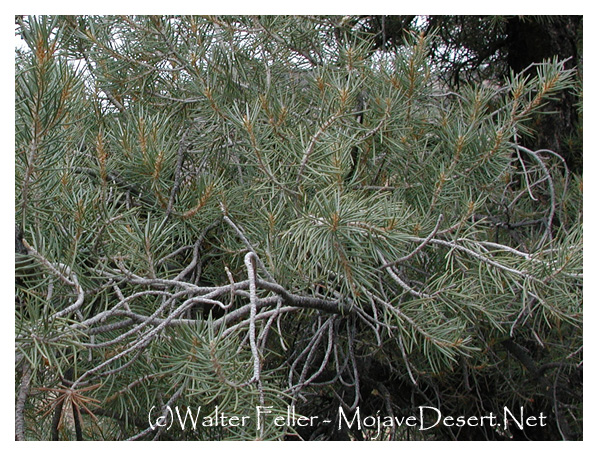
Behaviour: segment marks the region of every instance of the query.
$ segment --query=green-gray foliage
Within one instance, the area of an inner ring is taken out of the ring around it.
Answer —
[[[514,75],[500,85],[476,85],[448,93],[429,58],[430,38],[414,35],[392,52],[372,52],[368,37],[354,33],[337,17],[68,17],[21,18],[18,31],[28,45],[16,60],[16,222],[21,225],[41,273],[17,285],[17,401],[17,427],[26,439],[74,438],[71,403],[81,411],[82,437],[89,439],[161,438],[172,439],[277,439],[303,432],[292,427],[226,427],[152,431],[147,420],[149,410],[177,404],[249,414],[262,404],[283,412],[291,404],[303,415],[334,415],[339,406],[398,415],[411,411],[410,390],[422,402],[442,402],[449,412],[465,414],[476,397],[486,409],[539,404],[550,409],[552,433],[582,434],[582,400],[563,379],[580,376],[582,349],[582,180],[566,171],[562,160],[551,151],[531,151],[518,144],[522,135],[534,135],[529,120],[553,94],[574,87],[573,74],[556,61],[541,62],[535,78]],[[430,430],[420,438],[441,438],[446,431]],[[406,431],[394,430],[385,438],[407,439]],[[51,425],[57,410],[62,412],[60,426]],[[334,434],[312,429],[313,438]]]

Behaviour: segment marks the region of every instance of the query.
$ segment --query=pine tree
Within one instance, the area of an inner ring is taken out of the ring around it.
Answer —
[[[582,182],[551,149],[528,150],[521,139],[534,134],[530,121],[554,95],[575,88],[575,74],[557,59],[537,63],[535,75],[513,74],[503,85],[473,84],[449,91],[431,54],[432,35],[412,34],[391,50],[375,50],[372,36],[356,31],[356,21],[344,17],[42,16],[17,18],[18,32],[26,44],[16,55],[16,223],[32,266],[16,268],[16,431],[18,439],[200,439],[508,439],[581,439],[582,431]],[[440,405],[446,415],[465,416],[523,408],[527,416],[548,415],[547,427],[482,427],[464,430],[444,426],[424,431],[393,426],[379,434],[374,429],[337,428],[340,412],[408,416],[424,405]],[[159,416],[176,417],[176,407],[187,408],[212,426],[160,427],[155,421]],[[256,419],[256,408],[271,408],[268,419],[288,412],[332,420],[303,426]],[[236,426],[216,422],[215,412],[251,417],[251,426]]]

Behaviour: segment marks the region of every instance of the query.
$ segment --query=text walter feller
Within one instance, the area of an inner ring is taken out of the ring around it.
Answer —
[[[515,426],[521,430],[525,427],[543,427],[547,425],[547,416],[541,412],[538,416],[525,416],[523,406],[514,411],[505,406],[501,415],[492,412],[478,416],[444,416],[439,408],[428,406],[419,406],[417,414],[406,416],[363,415],[359,407],[350,413],[346,412],[340,407],[335,422],[338,429],[346,428],[361,430],[375,430],[379,432],[395,427],[412,427],[424,431],[438,426],[451,427],[480,427],[484,426],[508,428],[509,424]],[[174,408],[168,407],[159,418],[152,420],[152,409],[148,415],[149,422],[153,429],[157,427],[170,428],[174,425],[184,429],[202,427],[253,427],[260,429],[268,424],[277,427],[314,427],[323,423],[332,423],[331,419],[318,416],[304,416],[296,414],[294,406],[288,406],[286,412],[276,411],[266,406],[256,406],[254,416],[229,414],[221,411],[218,406],[206,416],[201,406],[194,409],[176,406]]]

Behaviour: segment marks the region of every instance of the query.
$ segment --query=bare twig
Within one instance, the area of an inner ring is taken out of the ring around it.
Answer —
[[[83,303],[85,298],[85,294],[83,289],[80,285],[76,274],[68,266],[61,263],[54,264],[48,260],[24,240],[23,243],[28,250],[29,255],[33,256],[64,283],[74,288],[78,297],[73,304],[62,310],[53,314],[51,318],[59,318],[76,311],[80,308]]]
[[[256,341],[256,328],[255,328],[257,309],[257,296],[256,289],[255,266],[255,254],[251,253],[246,254],[244,261],[248,272],[250,295],[250,317],[249,334],[250,346],[254,360],[253,367],[253,374],[252,381],[260,382],[260,355],[258,352]]]
[[[174,179],[174,183],[171,192],[166,210],[166,214],[165,217],[168,218],[172,211],[175,199],[180,187],[181,181],[181,172],[187,149],[188,145],[187,139],[187,135],[189,131],[188,127],[184,132],[179,142],[179,146],[177,154],[177,161],[175,169]]]
[[[338,111],[323,123],[319,129],[313,136],[308,146],[305,150],[301,161],[296,180],[296,189],[299,188],[303,173],[305,168],[317,142],[319,138],[330,126],[334,121],[343,116],[342,111]]]
[[[256,261],[258,265],[262,271],[271,282],[276,282],[272,276],[268,271],[265,266],[257,255],[256,251],[252,245],[241,230],[227,215],[223,205],[221,205],[221,209],[223,213],[223,220],[229,224],[234,230],[241,239],[246,246],[255,256]]]
[[[466,253],[474,257],[483,262],[505,271],[509,272],[518,276],[530,279],[536,279],[527,272],[508,267],[477,252],[458,244],[453,241],[447,241],[433,238],[429,240],[429,243],[440,245],[455,249]],[[418,237],[412,237],[411,239],[420,242],[425,240]]]
[[[32,373],[32,369],[28,362],[25,362],[22,366],[21,370],[22,374],[21,381],[18,391],[15,409],[15,436],[16,440],[23,441],[25,440],[25,419],[24,415],[25,411],[25,404],[26,404],[30,389]]]
[[[388,265],[388,263],[380,252],[378,252],[379,257],[384,265],[382,268],[384,268],[386,272],[390,275],[392,279],[404,289],[411,294],[419,298],[432,298],[433,296],[416,290],[411,287],[400,278],[398,274],[394,272],[391,266],[384,266]]]
[[[544,161],[539,157],[538,152],[540,151],[533,151],[523,146],[516,144],[512,145],[519,151],[527,153],[541,168],[547,179],[550,195],[550,201],[549,214],[546,223],[546,229],[543,238],[539,244],[541,244],[545,240],[551,240],[552,236],[551,231],[556,208],[556,200],[554,184],[550,173]],[[533,198],[531,194],[531,198]]]
[[[433,230],[426,239],[409,254],[379,267],[379,269],[385,269],[389,267],[394,266],[398,264],[406,261],[410,259],[425,247],[429,242],[435,235],[439,229],[440,225],[443,220],[443,213],[438,216],[437,222]]]

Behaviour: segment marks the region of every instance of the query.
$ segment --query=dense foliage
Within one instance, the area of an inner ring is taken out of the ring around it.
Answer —
[[[566,161],[571,171],[582,173],[582,112],[580,108],[582,89],[583,43],[583,16],[466,16],[370,16],[353,18],[355,28],[373,35],[372,45],[379,49],[393,48],[401,45],[406,35],[415,30],[425,34],[434,33],[433,44],[429,50],[437,71],[437,76],[449,86],[457,90],[463,85],[482,82],[493,83],[500,82],[512,72],[533,76],[536,71],[535,63],[556,57],[563,62],[565,69],[577,69],[576,90],[556,93],[546,105],[542,115],[534,116],[530,121],[535,127],[535,137],[520,139],[532,150],[547,148],[561,155]]]
[[[578,74],[555,58],[534,65],[534,75],[513,73],[506,80],[447,87],[431,49],[435,35],[412,33],[391,49],[378,49],[360,21],[344,17],[65,17],[18,17],[18,32],[27,45],[16,53],[16,298],[16,430],[18,439],[582,439],[582,181],[552,149],[530,150],[521,139],[535,135],[530,119],[541,114],[552,96],[576,89]],[[417,427],[337,427],[340,415],[417,416],[420,405],[439,408],[445,416],[501,416],[500,425]],[[253,418],[250,426],[159,427],[147,419],[172,412],[175,406],[201,408],[200,418],[216,411]],[[253,421],[258,407],[332,420],[306,424]],[[527,416],[547,416],[546,426],[503,425],[504,407]]]

